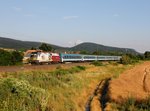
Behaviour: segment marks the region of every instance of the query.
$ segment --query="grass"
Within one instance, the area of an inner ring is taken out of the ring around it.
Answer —
[[[142,101],[137,101],[135,98],[129,97],[125,102],[121,104],[113,103],[112,104],[112,110],[117,111],[150,111],[150,97],[149,97]]]
[[[103,63],[99,61],[93,61],[91,64],[95,66],[103,66]]]
[[[76,66],[68,69],[64,69],[61,67],[56,68],[56,70],[51,72],[47,71],[32,71],[24,72],[4,73],[0,74],[0,88],[1,86],[0,93],[0,111],[83,111],[87,99],[90,94],[91,93],[92,93],[96,86],[99,81],[105,78],[110,77],[114,77],[117,73],[117,75],[128,67],[126,64],[126,66],[122,66],[107,64],[109,65],[98,67],[93,66],[95,65],[87,65],[86,67],[82,66]]]

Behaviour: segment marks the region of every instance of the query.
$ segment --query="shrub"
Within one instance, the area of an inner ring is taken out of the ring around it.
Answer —
[[[123,55],[120,61],[121,64],[130,64],[131,62],[131,58],[127,55]]]
[[[22,63],[22,59],[23,57],[21,53],[17,51],[10,52],[0,49],[0,65],[6,65],[4,66],[11,65],[16,65]]]
[[[33,111],[38,110],[45,111],[47,104],[49,96],[49,95],[46,91],[46,90],[39,88],[34,87],[30,85],[27,81],[15,79],[13,78],[5,78],[0,80],[0,88],[1,86],[0,95],[0,110],[6,111],[4,110],[11,111]]]
[[[11,61],[12,57],[11,53],[8,52],[1,49],[0,50],[0,65],[13,65],[13,63]]]
[[[117,109],[120,111],[150,111],[150,98],[149,96],[146,100],[140,101],[136,101],[136,99],[131,97],[127,99],[124,103],[119,105],[118,103],[116,110]]]
[[[85,66],[75,66],[81,70],[85,70],[86,69]]]
[[[22,54],[21,53],[17,51],[13,51],[12,54],[12,62],[14,65],[17,64],[21,63],[23,58]]]
[[[98,61],[95,61],[91,63],[92,65],[97,66],[103,66],[102,62]]]

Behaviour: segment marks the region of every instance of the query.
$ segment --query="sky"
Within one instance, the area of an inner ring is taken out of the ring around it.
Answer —
[[[144,52],[150,49],[150,0],[0,0],[0,36],[5,37],[27,41],[33,41],[44,42],[61,46],[71,47],[83,42],[92,42],[109,46],[128,48],[132,48],[140,52]]]

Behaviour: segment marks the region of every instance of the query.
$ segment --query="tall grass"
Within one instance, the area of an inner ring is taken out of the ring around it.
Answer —
[[[58,67],[56,70],[51,72],[47,71],[34,71],[22,72],[6,73],[0,74],[1,75],[0,82],[0,111],[83,111],[85,106],[86,98],[88,98],[88,94],[93,91],[91,85],[96,86],[99,81],[104,78],[112,76],[112,77],[118,73],[119,69],[125,69],[124,66],[121,67],[109,65],[100,67],[96,67],[92,65],[90,65],[86,67],[82,66],[78,66],[67,69],[63,69],[62,67]],[[117,70],[112,70],[115,68]]]
[[[93,61],[91,64],[95,66],[103,66],[103,63],[99,61]]]
[[[112,105],[113,109],[113,110],[122,111],[150,111],[150,97],[146,98],[146,99],[141,101],[137,101],[135,98],[129,97],[126,101],[121,104],[113,103],[113,107]]]
[[[1,86],[0,95],[0,110],[5,111],[39,111],[52,110],[53,107],[50,105],[48,105],[48,103],[51,104],[50,101],[57,101],[58,103],[53,102],[53,103],[58,104],[61,97],[64,99],[63,101],[65,108],[63,108],[61,106],[60,108],[65,110],[66,107],[67,109],[71,109],[72,106],[73,108],[73,102],[67,100],[69,100],[68,94],[69,95],[70,95],[69,88],[72,85],[71,80],[72,82],[74,78],[73,77],[71,74],[79,72],[86,69],[82,66],[75,66],[77,67],[73,67],[70,69],[57,69],[56,71],[50,72],[44,72],[46,73],[40,72],[32,72],[23,74],[13,73],[8,74],[7,72],[7,78],[1,78],[0,81],[0,88]],[[54,108],[53,110],[57,109],[58,108]],[[65,95],[65,99],[64,97]]]

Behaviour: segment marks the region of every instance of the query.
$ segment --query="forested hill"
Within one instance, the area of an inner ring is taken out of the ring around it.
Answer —
[[[102,54],[109,53],[113,54],[118,53],[118,54],[127,53],[134,54],[138,54],[138,52],[133,49],[129,48],[120,48],[116,47],[106,46],[94,43],[86,42],[87,43],[83,43],[71,48],[73,50],[82,50],[90,52],[100,52]]]
[[[21,49],[31,49],[31,47],[38,48],[42,43],[43,42],[39,42],[25,41],[17,40],[9,38],[0,37],[0,47],[5,48]],[[66,48],[58,46],[51,44],[47,44],[50,45],[55,49],[65,50]]]
[[[47,43],[47,44],[52,46],[55,50],[60,51],[84,51],[90,53],[96,52],[100,52],[100,54],[106,54],[111,53],[109,54],[119,53],[117,54],[128,53],[136,54],[139,53],[134,50],[135,49],[123,48],[114,47],[106,46],[103,45],[87,42],[86,43],[82,43],[73,47],[67,48],[69,47],[62,47],[55,45]],[[8,38],[0,37],[0,47],[5,48],[21,49],[31,49],[31,47],[33,47],[38,48],[41,44],[41,42],[37,42],[25,41],[17,40]]]

